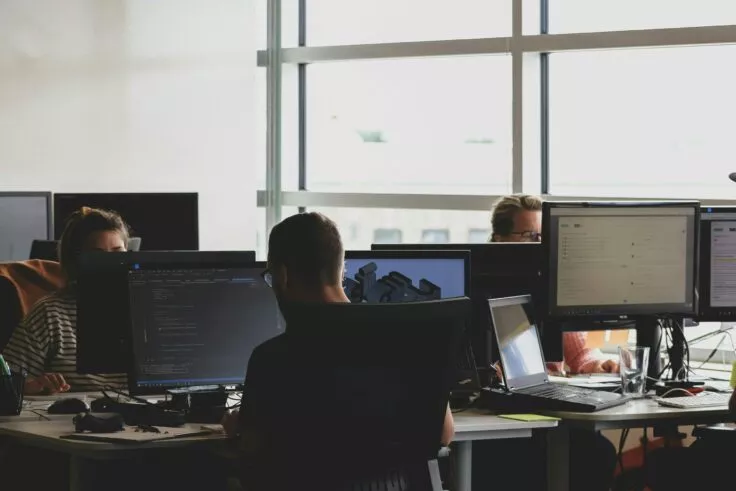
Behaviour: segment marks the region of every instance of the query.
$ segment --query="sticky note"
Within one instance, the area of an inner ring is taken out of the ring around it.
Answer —
[[[560,418],[542,415],[532,414],[509,414],[505,415],[497,415],[502,418],[515,420],[528,422],[547,421],[559,421]]]

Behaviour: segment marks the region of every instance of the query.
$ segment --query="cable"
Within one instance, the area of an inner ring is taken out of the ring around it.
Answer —
[[[629,427],[622,430],[619,441],[618,455],[617,455],[620,468],[620,473],[622,476],[625,470],[624,468],[623,455],[623,448],[628,437]]]
[[[704,361],[695,369],[702,369],[705,364],[709,363],[712,359],[717,353],[720,347],[726,339],[728,337],[728,333],[724,333],[721,339],[715,347],[708,356],[705,361]]]
[[[696,395],[683,388],[672,388],[667,391],[660,396],[658,397],[661,398],[666,398],[669,394],[673,392],[680,391],[685,393],[685,396],[692,396]]]

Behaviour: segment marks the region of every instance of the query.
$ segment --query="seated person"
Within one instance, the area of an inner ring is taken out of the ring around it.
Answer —
[[[491,219],[493,231],[491,238],[491,242],[541,242],[541,217],[542,201],[538,197],[529,195],[512,195],[501,198],[494,206]],[[618,363],[613,360],[601,360],[596,355],[596,350],[586,347],[587,332],[564,332],[563,337],[563,343],[564,363],[553,362],[548,363],[548,370],[555,374],[564,373],[564,364],[568,366],[570,373],[595,373],[618,372]]]
[[[334,222],[319,213],[305,213],[289,217],[274,227],[269,237],[268,269],[263,278],[273,289],[282,311],[287,302],[349,302],[342,286],[344,262],[344,250],[339,232]],[[254,469],[253,464],[259,454],[273,448],[274,429],[269,424],[275,417],[274,425],[283,425],[283,420],[274,415],[284,414],[283,407],[294,407],[288,387],[302,383],[299,373],[284,373],[283,367],[287,366],[288,328],[287,332],[264,343],[253,351],[247,370],[241,411],[226,415],[222,423],[229,436],[239,436],[241,450],[245,457],[242,463],[243,481],[245,489],[264,489],[267,485],[254,476],[260,475],[275,487],[262,468]],[[448,407],[446,412],[441,441],[446,446],[453,438],[454,426],[452,415]],[[302,439],[297,435],[290,435],[289,446],[298,445]],[[303,430],[307,435],[319,434],[318,428],[307,428]],[[319,487],[318,483],[305,483],[306,488]],[[314,401],[301,400],[298,404],[309,404]],[[274,478],[279,472],[275,470],[271,474]],[[327,412],[340,408],[325,408]],[[313,442],[313,452],[319,442]],[[308,443],[314,440],[307,436]]]
[[[121,217],[113,212],[84,207],[71,215],[67,222],[59,243],[59,257],[66,284],[63,288],[39,301],[15,330],[2,354],[13,370],[24,369],[28,372],[25,388],[25,394],[32,394],[98,390],[106,385],[123,386],[127,384],[127,375],[85,375],[76,373],[76,315],[77,311],[75,290],[78,257],[82,251],[125,251],[128,238],[128,228]]]
[[[543,489],[545,453],[543,441],[511,440],[500,443],[492,441],[475,442],[473,455],[474,489],[484,490],[499,489]],[[616,463],[616,449],[610,441],[597,431],[572,430],[570,436],[570,489],[574,491],[607,491],[611,486]],[[494,206],[491,219],[493,230],[491,242],[539,242],[541,238],[541,216],[542,202],[538,197],[527,195],[514,195],[501,198]],[[594,350],[586,347],[586,332],[565,332],[563,336],[564,359],[572,373],[618,372],[618,364],[612,360],[599,360]],[[512,468],[522,462],[539,461],[537,472],[515,473],[497,473],[493,469]],[[563,373],[563,363],[548,363],[548,372]]]

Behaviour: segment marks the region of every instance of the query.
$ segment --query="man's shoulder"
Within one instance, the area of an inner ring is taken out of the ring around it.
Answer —
[[[266,341],[255,348],[251,356],[251,363],[262,361],[268,361],[285,355],[287,348],[287,338],[285,333],[274,337]]]

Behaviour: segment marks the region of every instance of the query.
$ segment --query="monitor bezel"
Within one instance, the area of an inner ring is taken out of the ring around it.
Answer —
[[[237,383],[228,382],[220,384],[213,382],[182,385],[176,384],[139,385],[137,369],[137,358],[134,345],[132,341],[134,328],[132,321],[129,321],[129,351],[128,390],[131,395],[145,395],[162,394],[174,389],[185,389],[190,387],[209,386],[220,386],[231,387],[242,386],[245,380],[245,376],[248,360],[244,360],[243,369],[243,380]],[[265,271],[267,267],[266,261],[241,261],[201,262],[197,263],[191,262],[172,262],[166,263],[146,263],[142,270],[159,270],[187,268],[194,269],[199,268],[203,269],[220,268],[244,268]],[[133,271],[132,266],[136,263],[131,263],[128,272]],[[128,301],[128,310],[132,307]]]
[[[44,238],[39,237],[40,240],[52,240],[54,233],[53,204],[52,193],[51,191],[0,191],[0,198],[5,197],[36,197],[45,198],[46,204],[46,237]]]
[[[197,212],[193,225],[193,230],[195,241],[195,248],[188,251],[198,251],[201,245],[200,235],[201,231],[199,205],[199,193],[192,191],[177,192],[172,191],[170,192],[85,192],[76,193],[72,192],[54,193],[50,205],[54,215],[51,217],[50,234],[50,238],[60,239],[62,233],[66,222],[66,217],[60,217],[58,223],[55,215],[57,207],[57,201],[69,197],[90,197],[99,196],[122,197],[142,196],[149,197],[157,197],[178,196],[193,199],[193,203]]]
[[[699,257],[700,261],[699,288],[699,307],[696,319],[701,322],[731,322],[736,321],[736,305],[732,307],[710,307],[711,295],[710,281],[711,279],[711,252],[712,254],[710,224],[713,220],[710,218],[711,214],[720,213],[734,214],[734,221],[736,224],[736,206],[703,206],[701,208]]]
[[[596,321],[617,320],[629,320],[676,317],[681,318],[692,318],[697,316],[699,304],[698,286],[699,282],[700,202],[692,200],[650,201],[635,201],[544,201],[542,209],[543,282],[548,292],[546,314],[547,320],[562,321],[591,319]],[[606,306],[585,306],[589,309],[575,312],[569,307],[560,307],[556,305],[557,299],[556,278],[552,275],[553,263],[551,240],[552,236],[552,226],[551,213],[553,209],[566,208],[611,208],[615,209],[638,208],[693,208],[693,251],[694,255],[692,263],[692,298],[691,306],[684,305],[680,308],[669,308],[666,312],[658,305],[639,304],[629,312],[620,309],[615,311],[606,310]]]
[[[380,259],[461,259],[464,263],[464,289],[466,298],[471,296],[471,276],[470,251],[466,250],[350,250],[345,252],[345,260]]]

